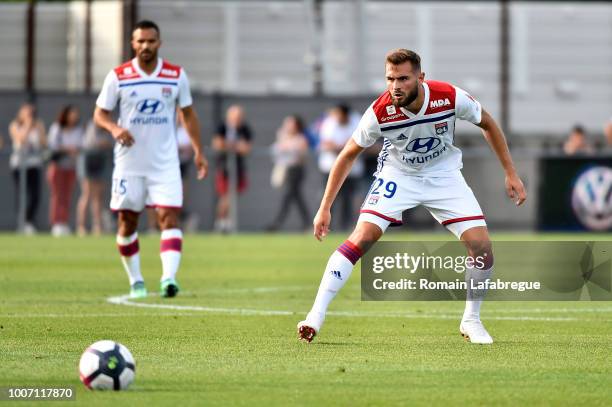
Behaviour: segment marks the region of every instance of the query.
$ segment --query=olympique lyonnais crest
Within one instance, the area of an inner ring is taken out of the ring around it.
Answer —
[[[448,131],[448,122],[445,121],[445,122],[435,124],[435,131],[437,135],[440,135]]]
[[[168,98],[170,98],[172,95],[172,88],[168,87],[163,87],[162,90],[162,96]]]

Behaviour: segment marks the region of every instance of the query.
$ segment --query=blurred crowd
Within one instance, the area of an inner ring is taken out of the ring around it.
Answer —
[[[9,165],[14,185],[14,205],[20,231],[26,234],[34,234],[40,229],[36,222],[44,180],[49,188],[48,222],[52,236],[99,234],[112,231],[113,218],[107,207],[106,197],[111,180],[113,138],[109,134],[93,125],[92,120],[83,120],[79,109],[72,105],[62,106],[48,129],[37,115],[34,104],[25,103],[18,110],[8,129],[10,154]],[[320,179],[320,195],[322,195],[330,171],[337,156],[358,125],[361,115],[342,102],[325,112],[313,123],[307,126],[300,115],[290,115],[283,119],[276,133],[275,140],[269,149],[273,166],[270,176],[270,186],[279,190],[280,200],[272,206],[266,230],[273,232],[282,229],[293,206],[298,212],[301,230],[309,230],[315,209],[310,207],[304,191],[304,183],[309,175]],[[232,105],[227,109],[224,119],[216,128],[211,144],[214,157],[214,170],[211,175],[216,195],[214,230],[227,233],[236,229],[232,202],[237,202],[249,187],[248,155],[252,152],[254,135],[241,105]],[[374,145],[358,158],[341,190],[333,209],[334,230],[345,230],[354,223],[360,203],[371,181],[371,175],[375,170],[381,145]],[[182,124],[180,109],[177,113],[177,141],[184,192],[182,219],[186,231],[198,230],[199,218],[188,190],[193,154],[189,138]],[[603,127],[603,137],[588,136],[581,124],[573,127],[564,142],[559,145],[559,151],[566,156],[587,156],[612,146],[612,118]],[[311,158],[316,160],[319,174],[307,174]],[[156,230],[155,216],[148,216],[150,230]],[[69,226],[74,218],[74,230]],[[4,142],[0,137],[0,149]]]
[[[105,186],[109,182],[105,178],[107,166],[110,166],[110,151],[113,145],[113,141],[110,135],[97,129],[91,121],[82,126],[80,112],[75,106],[66,105],[61,108],[55,120],[50,126],[47,133],[44,123],[36,116],[36,109],[33,104],[27,103],[21,106],[9,128],[12,149],[9,164],[14,184],[14,200],[17,219],[23,219],[24,223],[20,227],[25,234],[33,234],[37,232],[36,217],[40,203],[42,180],[46,179],[49,189],[49,225],[54,236],[62,236],[72,234],[69,225],[72,212],[71,207],[78,179],[79,185],[79,195],[76,207],[76,230],[79,235],[87,234],[86,224],[90,225],[92,234],[100,235],[103,230],[102,217],[104,205],[102,201]]]

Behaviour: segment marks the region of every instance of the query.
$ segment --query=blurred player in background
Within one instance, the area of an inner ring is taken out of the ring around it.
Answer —
[[[314,219],[314,236],[320,240],[328,233],[331,220],[330,208],[351,168],[360,153],[381,138],[385,139],[374,182],[363,204],[356,228],[349,237],[330,257],[313,306],[306,319],[298,324],[298,336],[309,343],[320,330],[329,304],[351,275],[353,267],[362,256],[382,235],[390,224],[401,224],[402,211],[421,205],[428,209],[433,217],[464,243],[470,256],[486,258],[482,268],[466,270],[466,281],[484,281],[491,276],[493,265],[492,249],[483,213],[473,193],[461,175],[462,153],[453,143],[456,118],[466,120],[480,127],[487,141],[499,159],[505,173],[505,189],[510,198],[520,205],[526,200],[526,194],[523,185],[515,170],[503,133],[494,120],[473,97],[461,89],[447,83],[425,80],[418,54],[405,49],[390,51],[386,58],[385,70],[387,89],[365,112],[358,127],[334,163],[320,207]],[[460,333],[473,343],[489,344],[493,341],[480,320],[480,309],[484,294],[468,288],[466,306],[460,325]]]
[[[136,57],[109,72],[97,101],[94,116],[95,123],[110,132],[115,140],[113,182],[112,188],[111,209],[118,212],[118,229],[117,242],[122,261],[128,275],[131,287],[130,297],[143,297],[147,294],[140,268],[139,247],[137,229],[140,212],[147,206],[156,208],[161,230],[160,254],[162,265],[160,292],[163,297],[173,297],[178,293],[179,287],[175,277],[180,264],[182,245],[182,233],[179,227],[179,215],[183,202],[183,198],[177,146],[175,113],[176,105],[183,111],[185,126],[193,146],[195,163],[200,180],[207,175],[208,164],[204,156],[200,140],[200,124],[192,104],[188,79],[184,70],[180,67],[158,58],[158,50],[161,45],[160,30],[154,22],[145,20],[136,25],[132,34],[132,44]],[[111,112],[119,102],[119,120],[118,124],[111,118]]]

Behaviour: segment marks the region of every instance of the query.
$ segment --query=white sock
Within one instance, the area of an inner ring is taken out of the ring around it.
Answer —
[[[493,266],[488,269],[482,270],[471,268],[466,271],[466,276],[465,280],[467,284],[467,288],[466,303],[462,321],[480,321],[480,309],[486,293],[486,289],[480,290],[471,289],[471,280],[475,283],[483,282],[491,277],[493,270]]]
[[[362,254],[360,249],[347,240],[330,256],[315,299],[311,312],[318,313],[320,317],[324,317],[330,303],[349,278],[352,272],[355,263],[358,261]]]
[[[137,232],[132,235],[126,237],[117,235],[116,240],[122,263],[128,275],[130,285],[132,285],[136,282],[140,282],[144,281],[140,268],[139,245]]]
[[[162,274],[161,281],[168,279],[174,279],[179,268],[181,258],[182,244],[182,233],[180,229],[168,229],[161,232],[160,255],[162,266]]]

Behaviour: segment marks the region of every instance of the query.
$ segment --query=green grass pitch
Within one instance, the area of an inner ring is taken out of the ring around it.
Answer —
[[[118,258],[113,237],[78,239],[0,235],[0,386],[76,386],[76,402],[56,402],[52,405],[176,405],[310,406],[407,405],[516,406],[537,405],[600,406],[612,404],[612,302],[485,302],[482,318],[496,341],[491,347],[466,344],[457,332],[463,304],[459,302],[361,302],[358,271],[334,302],[322,333],[310,345],[297,341],[295,328],[311,305],[329,254],[344,239],[344,235],[331,235],[321,244],[308,235],[246,235],[233,236],[195,235],[185,238],[182,268],[178,278],[183,290],[178,298],[167,300],[154,296],[134,303],[191,307],[178,309],[108,303],[107,298],[127,293],[127,280]],[[135,384],[126,392],[91,392],[79,383],[77,366],[81,352],[90,344],[104,338],[124,343],[134,354],[137,365]],[[161,267],[158,254],[158,237],[141,237],[142,269],[150,292],[157,292]],[[606,239],[604,235],[494,235],[494,239]],[[419,240],[450,239],[449,234],[388,234],[387,240],[415,239]]]

